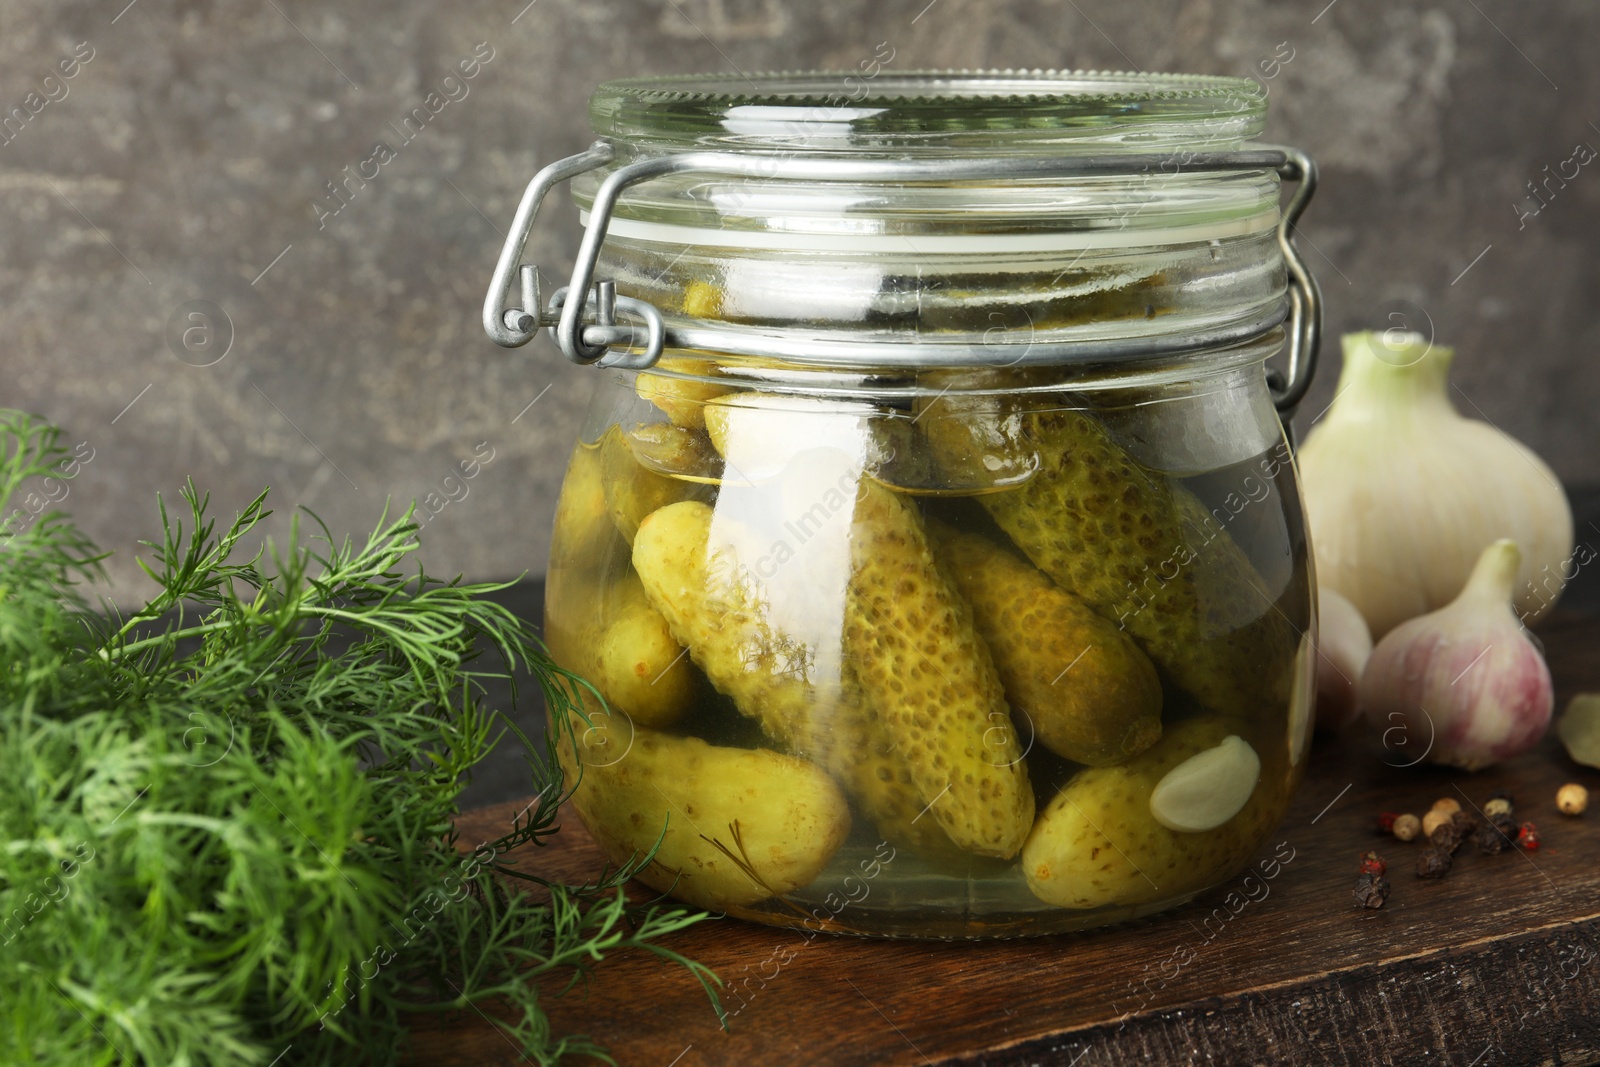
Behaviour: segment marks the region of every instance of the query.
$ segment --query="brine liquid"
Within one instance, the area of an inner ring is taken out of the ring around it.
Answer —
[[[810,885],[735,913],[781,925],[890,936],[947,937],[1030,935],[1089,927],[1160,910],[1210,887],[1203,884],[1177,886],[1160,900],[1082,910],[1058,908],[1033,896],[1017,862],[962,854],[922,855],[882,840],[871,819],[852,804],[852,830],[825,870]],[[1283,614],[1285,639],[1273,645],[1265,671],[1295,680],[1284,703],[1233,711],[1263,765],[1258,790],[1268,790],[1274,811],[1280,817],[1299,778],[1310,711],[1303,676],[1309,670],[1310,590],[1305,534],[1288,451],[1282,446],[1242,462],[1171,482],[1197,497],[1211,517],[1184,531],[1189,548],[1202,555],[1211,538],[1230,537],[1254,567],[1273,600],[1261,610]],[[734,477],[731,463],[715,505],[718,519],[742,530],[751,568],[769,590],[777,624],[795,633],[817,653],[803,668],[823,672],[840,670],[842,614],[848,573],[849,497],[837,508],[817,484],[832,472],[807,469],[805,499],[821,505],[797,510],[783,506],[784,478]],[[591,667],[593,645],[614,610],[614,591],[630,574],[629,546],[609,522],[571,519],[571,513],[598,506],[572,494],[595,493],[569,478],[562,504],[570,518],[558,524],[547,585],[546,636],[557,662],[583,675]],[[769,744],[758,725],[702,680],[698,702],[668,732],[695,736],[715,745],[754,747]],[[912,496],[923,515],[1010,547],[1010,542],[973,495],[918,488]],[[1081,767],[1038,745],[1021,718],[1015,724],[1040,812]],[[1166,725],[1201,712],[1194,700],[1163,678],[1162,720]],[[1262,842],[1253,840],[1236,858],[1234,869],[1242,868]],[[666,807],[645,817],[665,820]]]

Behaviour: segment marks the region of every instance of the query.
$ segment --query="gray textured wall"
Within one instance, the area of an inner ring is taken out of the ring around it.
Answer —
[[[37,109],[0,148],[0,403],[44,412],[96,451],[69,501],[93,535],[123,553],[113,567],[121,596],[139,588],[127,549],[152,530],[154,496],[192,475],[229,511],[269,484],[280,506],[309,504],[340,530],[366,529],[384,498],[421,496],[484,442],[494,458],[426,530],[429,567],[487,577],[542,570],[559,472],[592,383],[592,373],[566,366],[547,342],[508,354],[489,344],[475,322],[487,274],[519,192],[538,165],[586,143],[585,94],[606,77],[675,71],[852,66],[887,41],[896,67],[1085,67],[1257,74],[1271,87],[1270,137],[1304,146],[1324,164],[1325,185],[1305,228],[1328,296],[1330,332],[1407,321],[1457,345],[1461,391],[1490,419],[1539,448],[1570,483],[1600,482],[1592,415],[1600,403],[1595,296],[1600,165],[1587,166],[1536,215],[1518,222],[1528,183],[1558,169],[1580,141],[1600,146],[1600,7],[1583,0],[1531,5],[1495,0],[1441,3],[1062,0],[828,0],[484,0],[447,4],[413,0],[235,0],[0,0],[0,110]],[[177,359],[166,335],[197,300],[221,307],[232,324],[232,349],[211,367]],[[468,87],[408,143],[393,128],[484,41],[494,50]],[[325,182],[369,156],[380,139],[398,151],[336,216],[317,218]],[[568,219],[541,229],[535,260],[567,269],[576,227]],[[1314,414],[1331,394],[1335,356],[1305,410]],[[56,65],[93,49],[64,81]]]

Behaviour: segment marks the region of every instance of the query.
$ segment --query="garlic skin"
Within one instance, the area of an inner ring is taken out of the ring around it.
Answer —
[[[1346,335],[1342,340],[1344,359],[1336,397],[1324,418],[1311,430],[1297,456],[1319,583],[1344,595],[1357,607],[1376,638],[1409,619],[1447,604],[1462,586],[1484,546],[1499,538],[1512,538],[1522,549],[1524,558],[1515,583],[1517,613],[1530,623],[1554,603],[1571,570],[1574,535],[1571,509],[1555,475],[1533,452],[1488,423],[1462,418],[1450,400],[1447,376],[1454,352],[1413,333],[1395,331]]]
[[[1401,624],[1378,641],[1360,681],[1359,699],[1369,726],[1387,753],[1402,755],[1408,763],[1420,762],[1422,750],[1429,761],[1474,770],[1522,753],[1543,738],[1553,711],[1553,685],[1546,663],[1511,608],[1512,588],[1521,558],[1515,542],[1500,539],[1484,550],[1461,593],[1442,609]]]
[[[1357,609],[1347,598],[1328,588],[1318,587],[1318,627],[1316,681],[1316,729],[1328,731],[1341,730],[1359,718],[1358,686],[1373,649],[1373,641],[1366,623]]]

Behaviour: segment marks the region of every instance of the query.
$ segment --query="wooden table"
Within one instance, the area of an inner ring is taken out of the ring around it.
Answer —
[[[601,964],[591,985],[552,1003],[554,1024],[601,1038],[622,1065],[972,1064],[1109,1066],[1123,1064],[1453,1064],[1462,1067],[1600,1063],[1600,802],[1582,819],[1559,816],[1552,800],[1559,784],[1574,779],[1600,791],[1600,773],[1571,763],[1552,736],[1536,752],[1480,774],[1388,767],[1358,742],[1319,738],[1305,783],[1282,827],[1259,857],[1291,854],[1273,880],[1245,882],[1245,874],[1185,907],[1144,922],[1084,934],[1004,943],[918,943],[815,937],[728,920],[703,923],[668,942],[743,990],[744,1006],[722,1033],[702,991],[686,973],[646,957],[618,957]],[[1441,795],[1479,806],[1502,787],[1516,796],[1518,817],[1539,822],[1544,847],[1487,857],[1467,843],[1443,880],[1422,881],[1412,874],[1417,848],[1375,832],[1379,810],[1423,812]],[[516,1063],[515,1051],[486,1021],[473,1015],[417,1032],[417,1062],[434,1066]],[[1563,707],[1572,692],[1600,689],[1600,623],[1568,616],[1541,627]],[[546,872],[581,880],[599,868],[601,857],[575,818],[567,818],[557,844],[537,855]],[[1381,911],[1356,910],[1351,895],[1359,855],[1374,848],[1389,861],[1392,896]],[[498,835],[521,803],[474,811],[460,822],[468,843]]]

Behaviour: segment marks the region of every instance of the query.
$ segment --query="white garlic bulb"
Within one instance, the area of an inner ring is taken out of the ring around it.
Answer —
[[[1411,332],[1347,334],[1343,339],[1344,363],[1335,400],[1322,421],[1309,433],[1298,457],[1319,583],[1349,598],[1378,638],[1403,621],[1444,606],[1460,591],[1484,547],[1501,538],[1513,539],[1522,550],[1522,563],[1514,585],[1516,613],[1530,623],[1553,603],[1573,565],[1573,522],[1567,499],[1553,472],[1535,453],[1488,423],[1464,418],[1451,403],[1447,378],[1453,352]]]

